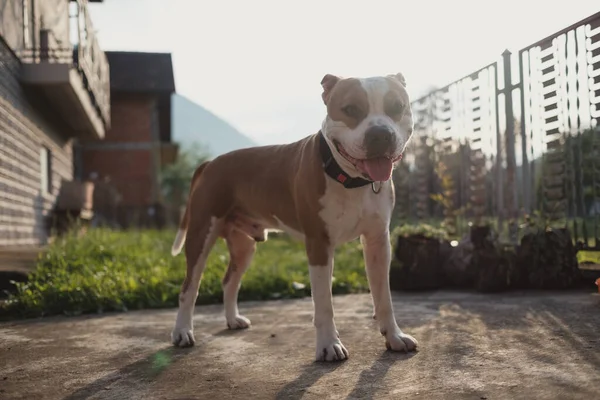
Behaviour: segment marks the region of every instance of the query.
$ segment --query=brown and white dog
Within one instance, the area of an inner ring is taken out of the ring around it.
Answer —
[[[391,260],[389,225],[394,203],[394,188],[390,178],[394,164],[399,161],[413,130],[412,113],[403,75],[398,74],[383,77],[359,78],[341,78],[327,74],[321,82],[327,113],[320,132],[290,144],[263,146],[232,151],[200,166],[194,175],[187,207],[172,249],[173,255],[177,255],[185,243],[187,271],[180,293],[178,313],[171,341],[179,347],[194,346],[193,312],[201,278],[209,252],[219,236],[225,238],[230,254],[229,266],[223,282],[225,315],[230,330],[250,327],[250,321],[238,313],[237,298],[242,276],[250,264],[258,241],[265,238],[255,234],[267,230],[284,231],[305,243],[314,308],[314,325],[316,329],[316,359],[325,361],[342,360],[348,358],[348,352],[340,340],[334,319],[331,288],[335,248],[341,244],[360,237],[376,318],[388,349],[396,351],[411,351],[417,347],[417,341],[398,327],[393,310],[389,285],[389,268]]]

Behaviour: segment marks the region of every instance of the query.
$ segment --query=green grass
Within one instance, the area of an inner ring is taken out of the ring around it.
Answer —
[[[596,251],[579,251],[577,254],[577,258],[579,263],[587,263],[591,264],[600,265],[600,252]]]
[[[82,236],[68,235],[52,244],[46,252],[40,256],[37,267],[26,283],[17,283],[17,290],[0,309],[0,315],[4,318],[21,318],[63,314],[72,315],[149,308],[177,307],[179,290],[185,275],[185,258],[183,253],[176,257],[170,256],[170,249],[175,233],[171,231],[114,231],[102,229],[94,229]],[[260,244],[251,266],[243,278],[239,301],[300,297],[311,295],[306,257],[303,245],[284,236],[272,237],[265,243]],[[334,294],[361,292],[368,290],[360,242],[354,241],[339,248],[336,253],[333,289]],[[197,304],[217,303],[222,301],[221,281],[228,263],[228,253],[223,241],[219,240],[210,255],[200,288]],[[306,288],[298,289],[294,288],[293,282],[304,284]]]

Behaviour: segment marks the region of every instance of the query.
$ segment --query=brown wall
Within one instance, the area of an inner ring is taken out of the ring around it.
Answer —
[[[155,106],[155,100],[154,96],[148,95],[124,94],[113,94],[111,101],[111,127],[106,133],[105,142],[147,142],[152,140],[151,132],[152,128],[152,113]]]
[[[92,173],[96,173],[100,179],[108,176],[112,182],[122,195],[121,205],[128,207],[143,207],[154,204],[156,200],[158,185],[158,180],[155,157],[157,140],[154,139],[157,128],[155,116],[156,104],[155,96],[149,95],[135,95],[113,94],[111,102],[111,116],[112,122],[111,129],[107,131],[104,140],[84,143],[82,150],[83,178],[90,178]]]
[[[150,204],[152,201],[152,189],[151,158],[149,150],[121,150],[117,149],[111,150],[104,149],[100,150],[87,148],[83,152],[85,177],[88,178],[92,172],[97,172],[99,178],[109,177],[112,183],[122,196],[121,204],[124,206],[136,206]]]
[[[63,138],[64,128],[43,113],[44,105],[40,103],[34,103],[35,99],[25,93],[18,81],[20,66],[19,61],[0,37],[0,227],[0,246],[33,245],[45,244],[47,237],[45,218],[53,206],[62,180],[71,180],[73,175],[72,152],[72,143]],[[41,190],[41,179],[40,152],[44,146],[52,150],[52,191],[45,195]]]

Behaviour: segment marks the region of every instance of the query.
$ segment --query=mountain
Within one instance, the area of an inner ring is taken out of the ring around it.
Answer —
[[[240,132],[224,120],[220,118],[203,107],[178,94],[174,94],[172,100],[172,140],[181,144],[181,148],[185,148],[195,143],[201,144],[207,148],[213,158],[221,154],[234,150],[248,147],[257,146],[257,143]]]

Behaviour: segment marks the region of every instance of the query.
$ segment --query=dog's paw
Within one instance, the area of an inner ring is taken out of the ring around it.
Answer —
[[[315,356],[316,361],[341,361],[347,359],[349,356],[349,352],[342,343],[336,334],[336,337],[325,340],[317,340],[316,357]]]
[[[227,325],[228,329],[232,330],[245,329],[249,328],[251,325],[251,321],[247,318],[243,316],[239,315],[237,315],[231,318],[227,318]]]
[[[388,350],[400,352],[408,352],[416,350],[418,343],[416,339],[410,335],[404,333],[400,330],[397,330],[391,333],[385,334],[386,340],[386,347]]]
[[[176,328],[171,332],[171,340],[174,345],[181,348],[195,346],[195,340],[193,332],[193,329],[189,328]]]

